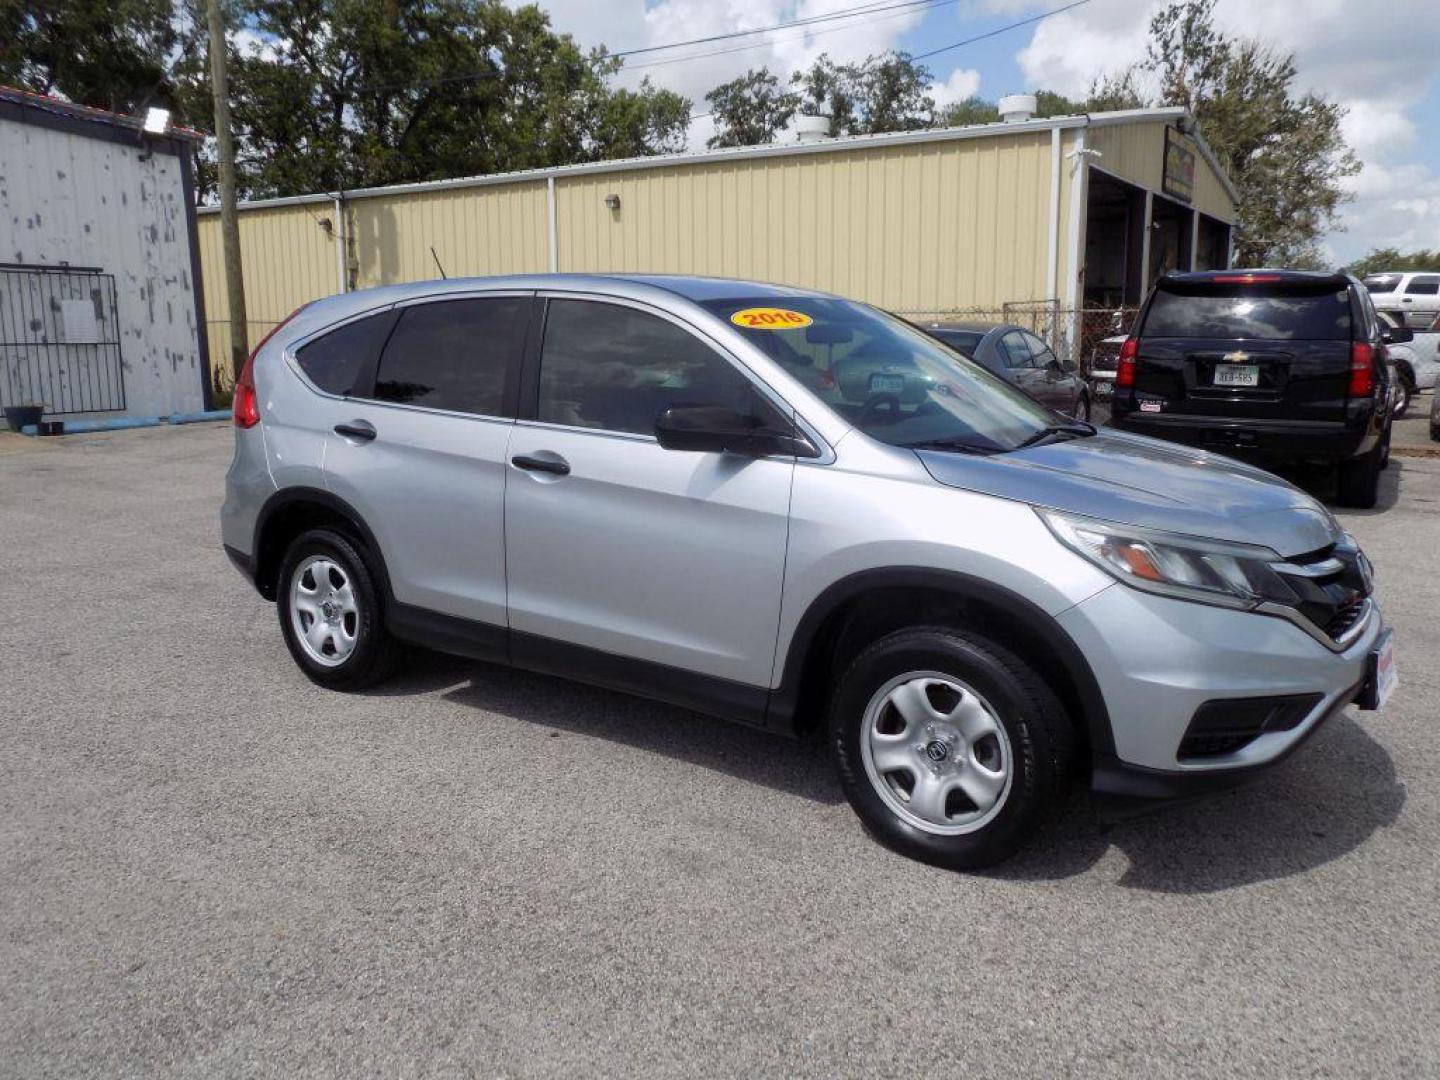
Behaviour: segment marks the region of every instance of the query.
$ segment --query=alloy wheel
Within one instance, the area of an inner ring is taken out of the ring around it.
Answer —
[[[345,568],[326,555],[310,555],[299,564],[291,578],[290,617],[296,639],[308,657],[319,665],[337,667],[350,657],[357,645],[359,629],[359,610],[352,584]]]
[[[957,835],[976,831],[990,822],[1003,808],[1012,783],[1014,767],[1010,738],[990,705],[979,693],[959,680],[939,672],[911,672],[888,681],[872,697],[863,720],[861,747],[866,774],[878,795],[897,816],[925,832],[943,835]]]

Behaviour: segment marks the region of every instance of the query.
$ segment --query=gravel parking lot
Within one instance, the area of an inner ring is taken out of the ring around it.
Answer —
[[[1381,600],[1396,631],[1402,687],[1386,712],[1344,714],[1264,784],[1099,833],[1078,794],[1066,824],[1039,847],[988,876],[960,876],[904,861],[865,838],[819,750],[618,695],[452,659],[421,657],[403,679],[365,696],[334,696],[307,683],[284,651],[273,612],[230,567],[219,548],[216,515],[232,432],[217,425],[41,440],[0,436],[0,1068],[3,1076],[597,1075],[1041,1075],[1412,1076],[1440,1074],[1440,800],[1439,459],[1394,458],[1377,511],[1341,514],[1379,566]]]

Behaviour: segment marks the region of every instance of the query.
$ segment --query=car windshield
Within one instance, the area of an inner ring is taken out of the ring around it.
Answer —
[[[827,297],[761,297],[706,301],[703,306],[735,327],[836,414],[876,439],[896,446],[945,448],[975,452],[1001,452],[1032,444],[1054,429],[1086,435],[1090,430],[1066,420],[913,326],[866,305]]]

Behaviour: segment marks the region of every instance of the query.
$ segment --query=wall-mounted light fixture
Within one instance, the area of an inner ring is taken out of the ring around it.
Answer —
[[[152,134],[165,134],[169,129],[171,113],[168,109],[153,106],[148,108],[143,123],[143,131]]]
[[[606,207],[612,211],[619,211],[621,203],[620,196],[612,193],[606,195],[604,200]]]

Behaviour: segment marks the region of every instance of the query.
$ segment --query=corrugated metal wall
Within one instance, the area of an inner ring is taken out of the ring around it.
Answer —
[[[908,312],[939,312],[1066,296],[1066,284],[1078,269],[1069,263],[1074,130],[1062,130],[1056,286],[1048,281],[1053,162],[1050,128],[987,132],[984,136],[878,146],[849,145],[826,151],[555,174],[558,270],[573,272],[672,272],[745,277],[825,289]],[[437,277],[436,256],[449,276],[539,272],[550,268],[547,186],[544,178],[518,177],[514,181],[354,196],[347,203],[350,280],[356,288]],[[335,242],[317,221],[334,218],[333,202],[242,209],[242,243],[252,339],[299,304],[339,289]],[[1103,154],[1097,165],[1158,191],[1163,163],[1164,121],[1085,127],[1088,145]],[[213,354],[223,354],[225,307],[217,215],[202,214],[201,229]],[[1234,216],[1220,183],[1201,158],[1197,163],[1196,206],[1225,220]]]
[[[333,205],[320,204],[244,210],[241,228],[241,248],[249,337],[253,344],[302,303],[338,292],[337,246],[322,222],[333,224]],[[223,385],[230,381],[229,318],[219,215],[201,214],[198,225],[211,368]]]
[[[437,277],[436,257],[449,277],[542,272],[548,268],[548,237],[546,183],[542,180],[353,200],[348,204],[353,230],[357,288]]]
[[[787,157],[775,157],[568,178],[556,183],[560,268],[569,271],[652,271],[736,276],[826,289],[896,309],[925,310],[998,305],[1006,300],[1042,298],[1045,287],[1050,180],[1050,134],[1046,132]],[[605,207],[609,193],[620,196],[619,210]]]

